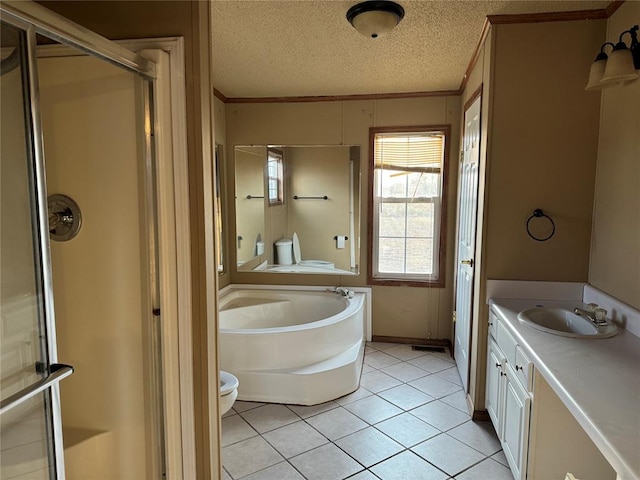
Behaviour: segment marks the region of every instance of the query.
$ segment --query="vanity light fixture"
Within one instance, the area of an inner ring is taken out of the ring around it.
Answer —
[[[346,14],[346,18],[357,31],[363,35],[372,38],[377,38],[389,32],[401,21],[404,16],[404,8],[395,2],[387,0],[367,0],[351,7]]]
[[[619,42],[615,44],[608,42],[602,45],[600,51],[591,67],[586,90],[597,90],[621,84],[625,84],[640,78],[640,43],[638,42],[637,33],[639,29],[638,24],[628,30],[621,33],[619,37]],[[627,32],[631,37],[631,41],[629,49],[622,39]],[[604,52],[604,48],[608,45],[614,47],[608,57]]]

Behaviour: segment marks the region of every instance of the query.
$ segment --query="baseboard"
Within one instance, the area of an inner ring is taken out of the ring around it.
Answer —
[[[472,420],[475,421],[491,421],[490,417],[487,411],[485,410],[474,410],[472,416]]]
[[[451,341],[448,339],[432,339],[416,338],[406,337],[384,336],[372,335],[372,342],[390,343],[394,343],[418,345],[440,346],[448,348],[450,354],[453,358],[453,351]]]

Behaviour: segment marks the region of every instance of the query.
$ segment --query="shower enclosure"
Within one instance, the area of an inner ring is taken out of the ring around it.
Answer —
[[[157,196],[158,160],[164,150],[157,143],[157,69],[167,59],[157,63],[105,40],[35,4],[7,1],[0,5],[1,114],[0,162],[0,479],[60,479],[65,478],[182,478],[186,446],[182,444],[183,427],[175,423],[184,402],[188,403],[188,374],[175,381],[181,353],[168,329],[176,327],[171,298],[162,298],[164,284],[172,283],[159,272],[167,270],[168,246],[159,241]],[[44,37],[74,49],[40,46]],[[67,193],[80,207],[67,208],[62,195]],[[58,235],[75,221],[75,235]]]

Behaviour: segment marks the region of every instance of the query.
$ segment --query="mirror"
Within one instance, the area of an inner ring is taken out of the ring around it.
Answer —
[[[360,217],[360,146],[312,146],[254,145],[235,147],[236,236],[237,271],[254,271],[270,273],[292,273],[354,275],[358,274]]]
[[[225,233],[224,229],[226,223],[223,214],[222,199],[224,195],[223,178],[224,178],[223,163],[223,150],[222,145],[216,143],[214,153],[214,166],[215,190],[214,207],[216,211],[216,222],[215,226],[216,244],[216,259],[218,274],[221,275],[225,273],[226,257]]]

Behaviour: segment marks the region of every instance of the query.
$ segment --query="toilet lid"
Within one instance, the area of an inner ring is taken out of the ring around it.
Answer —
[[[224,371],[219,371],[220,379],[220,395],[225,395],[229,393],[238,388],[239,382],[237,378],[233,375],[229,373]]]
[[[302,260],[301,253],[300,245],[297,233],[293,232],[293,249],[294,263],[297,264],[301,263]]]

